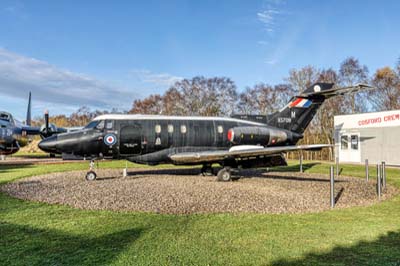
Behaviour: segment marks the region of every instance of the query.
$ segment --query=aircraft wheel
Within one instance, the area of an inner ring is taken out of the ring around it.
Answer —
[[[92,181],[96,180],[97,176],[97,174],[93,171],[89,171],[88,173],[87,171],[86,177],[85,177],[87,181]]]
[[[217,175],[217,181],[227,182],[232,180],[231,173],[230,169],[228,168],[224,168],[220,170],[219,171]]]

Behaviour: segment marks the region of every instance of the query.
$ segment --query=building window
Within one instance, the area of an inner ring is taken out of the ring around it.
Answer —
[[[156,125],[155,128],[155,132],[158,134],[162,133],[161,132],[161,125]]]
[[[173,133],[174,129],[174,126],[171,124],[169,124],[168,127],[168,133]]]
[[[181,125],[181,133],[184,134],[188,131],[187,130],[186,125]]]
[[[351,135],[351,149],[356,150],[358,150],[358,135]]]
[[[343,150],[347,150],[348,148],[348,136],[346,135],[342,135],[341,138],[341,149]]]
[[[223,132],[223,128],[220,124],[217,128],[218,133],[222,134]]]

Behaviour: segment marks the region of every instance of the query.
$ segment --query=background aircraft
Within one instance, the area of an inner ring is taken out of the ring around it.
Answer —
[[[283,153],[288,151],[321,149],[330,145],[306,145],[296,146],[297,142],[303,137],[303,133],[324,101],[330,97],[371,87],[364,85],[358,85],[354,87],[334,88],[334,84],[328,83],[316,83],[307,89],[300,95],[292,98],[290,102],[278,112],[268,116],[243,116],[239,118],[166,116],[152,115],[103,115],[96,118],[82,130],[70,133],[61,134],[44,139],[39,143],[39,147],[46,152],[67,154],[84,158],[92,158],[91,169],[86,176],[87,181],[96,179],[96,174],[92,169],[93,159],[100,158],[126,159],[133,162],[154,165],[161,163],[167,163],[193,165],[199,164],[203,165],[202,172],[212,171],[211,165],[216,162],[223,167],[218,173],[218,181],[228,181],[232,179],[231,172],[240,168],[267,167],[287,164]]]
[[[4,156],[9,155],[15,153],[22,147],[29,143],[29,136],[35,135],[39,135],[44,138],[51,136],[55,134],[63,133],[69,130],[64,128],[59,128],[52,124],[49,124],[49,116],[47,110],[45,113],[45,124],[40,127],[35,127],[31,126],[31,93],[29,93],[29,97],[28,104],[26,120],[24,124],[17,120],[9,113],[4,111],[0,111],[0,155]]]

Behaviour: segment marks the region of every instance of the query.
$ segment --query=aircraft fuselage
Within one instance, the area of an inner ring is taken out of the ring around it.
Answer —
[[[186,152],[196,152],[228,149],[234,145],[261,145],[265,146],[284,145],[290,145],[296,143],[300,137],[289,131],[268,126],[264,124],[237,119],[212,117],[180,117],[137,115],[105,115],[97,118],[83,130],[53,136],[40,143],[40,148],[48,152],[69,154],[87,158],[102,158],[125,159],[138,163],[150,164],[169,163],[171,154]],[[241,135],[236,137],[234,144],[227,131],[235,129],[243,129]],[[253,129],[264,132],[260,140],[260,134],[251,133]]]

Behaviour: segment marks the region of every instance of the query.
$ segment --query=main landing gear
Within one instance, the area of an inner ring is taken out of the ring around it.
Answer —
[[[237,178],[233,178],[231,174],[237,172],[237,169],[227,166],[224,167],[217,172],[217,174],[215,174],[214,169],[213,169],[211,164],[204,164],[202,168],[201,169],[201,174],[204,176],[209,176],[216,175],[217,177],[216,181],[225,182],[231,181],[239,179]]]
[[[214,171],[211,164],[204,164],[201,169],[201,175],[206,176],[210,176],[214,175]]]
[[[232,172],[230,167],[225,167],[218,171],[217,177],[217,181],[228,182],[228,181],[232,181]]]
[[[87,181],[92,181],[96,180],[97,176],[97,175],[95,171],[94,172],[95,164],[94,160],[91,160],[90,163],[90,168],[86,175],[86,177],[85,177]]]

